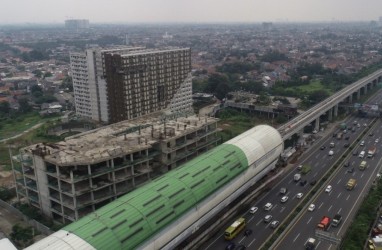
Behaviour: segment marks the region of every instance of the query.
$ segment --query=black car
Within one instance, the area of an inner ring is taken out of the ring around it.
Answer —
[[[350,166],[350,162],[346,162],[344,165],[344,167],[349,167]]]
[[[246,249],[246,246],[242,245],[240,245],[235,249],[238,250],[242,250]]]
[[[252,234],[252,230],[251,229],[247,229],[244,231],[244,235],[247,236],[248,236]]]
[[[347,136],[346,135],[345,140],[349,140],[349,138],[351,137]]]
[[[236,246],[234,242],[230,242],[226,247],[225,249],[228,250],[234,250]]]
[[[343,145],[345,146],[343,147],[348,148],[350,145],[350,143],[347,143]]]
[[[370,131],[369,136],[373,136],[373,132],[371,132]]]
[[[305,186],[307,182],[307,180],[301,180],[300,183],[301,186]]]
[[[312,184],[312,186],[316,184],[317,181],[316,180],[312,180],[310,183],[311,186]]]
[[[327,147],[325,146],[321,146],[321,148],[319,149],[323,150]]]
[[[354,151],[353,152],[353,156],[354,156],[358,155],[358,151],[356,150]]]
[[[348,173],[353,173],[354,171],[354,167],[352,168],[347,170]]]
[[[333,137],[337,137],[337,133],[333,133]]]

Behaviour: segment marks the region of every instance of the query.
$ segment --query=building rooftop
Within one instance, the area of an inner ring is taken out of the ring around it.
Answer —
[[[214,123],[218,119],[211,117],[201,117],[194,115],[170,119],[169,117],[165,118],[161,112],[131,120],[117,123],[69,137],[62,141],[55,143],[40,143],[29,146],[22,150],[45,157],[44,160],[62,166],[95,164],[104,161],[113,157],[120,157],[124,155],[152,147],[152,145],[161,140],[166,141],[167,139],[179,137],[185,134],[188,134],[208,124]]]

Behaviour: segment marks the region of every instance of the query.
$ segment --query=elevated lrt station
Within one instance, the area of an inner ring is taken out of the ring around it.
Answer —
[[[283,141],[279,131],[267,125],[261,125],[255,127],[186,163],[180,167],[119,198],[29,247],[26,249],[173,249],[195,232],[206,222],[228,205],[242,193],[258,181],[274,168],[283,150]]]

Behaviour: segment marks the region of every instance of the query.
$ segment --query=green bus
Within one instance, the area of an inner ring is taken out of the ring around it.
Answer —
[[[245,227],[246,223],[245,218],[239,218],[230,226],[226,229],[224,235],[226,240],[231,240],[237,236]]]

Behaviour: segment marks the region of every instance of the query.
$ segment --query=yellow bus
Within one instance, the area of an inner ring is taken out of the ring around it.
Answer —
[[[226,229],[224,235],[226,240],[231,240],[237,236],[245,227],[246,224],[245,219],[246,218],[239,218],[230,226]]]

